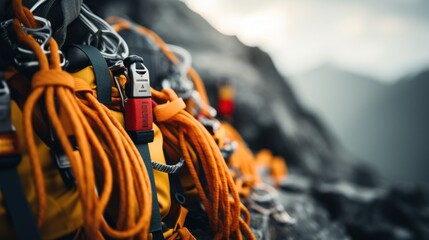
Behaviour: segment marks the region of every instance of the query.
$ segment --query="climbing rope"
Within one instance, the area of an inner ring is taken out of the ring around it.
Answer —
[[[37,218],[39,229],[43,224],[48,206],[42,167],[36,144],[33,121],[33,116],[39,111],[38,107],[46,107],[47,117],[71,165],[75,178],[83,214],[85,235],[89,239],[101,239],[105,237],[120,238],[128,238],[136,236],[142,239],[147,239],[151,214],[151,189],[146,169],[138,151],[118,120],[113,115],[108,108],[98,102],[94,95],[88,83],[81,79],[75,78],[61,69],[58,45],[52,37],[49,41],[50,57],[49,60],[36,40],[26,32],[25,28],[38,29],[38,23],[31,12],[22,5],[22,0],[14,0],[13,7],[15,18],[12,23],[20,44],[30,48],[37,58],[39,69],[33,76],[31,82],[31,90],[23,106],[23,115],[25,139],[32,167],[33,174],[37,197]],[[118,189],[119,209],[116,224],[118,229],[114,229],[105,221],[104,214],[113,196],[113,187]],[[69,137],[75,137],[77,144],[76,151]],[[23,83],[18,82],[13,84],[18,85]]]

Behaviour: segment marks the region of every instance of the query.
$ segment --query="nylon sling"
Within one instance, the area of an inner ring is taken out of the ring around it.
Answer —
[[[68,53],[70,61],[74,61],[69,64],[76,64],[75,62],[87,63],[86,66],[80,66],[80,70],[87,66],[92,65],[95,77],[97,92],[97,99],[105,105],[111,104],[112,89],[112,85],[111,78],[108,66],[104,58],[98,49],[92,46],[84,45],[79,45],[75,44],[69,49]],[[83,53],[86,55],[87,59],[80,54]],[[75,48],[81,51],[74,51]]]
[[[153,141],[154,135],[153,129],[149,131],[143,131],[130,133],[131,138],[135,144],[143,160],[147,170],[151,184],[152,192],[152,214],[150,226],[150,231],[153,235],[153,239],[158,240],[164,239],[163,234],[161,221],[160,210],[159,208],[155,182],[152,165],[151,157],[148,145],[148,143]]]

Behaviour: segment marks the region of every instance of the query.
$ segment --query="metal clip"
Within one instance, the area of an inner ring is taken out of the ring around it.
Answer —
[[[124,59],[124,64],[127,69],[127,74],[128,80],[125,86],[125,91],[128,98],[124,105],[125,123],[125,127],[127,131],[134,132],[138,134],[146,132],[150,132],[149,137],[150,135],[153,141],[153,125],[152,102],[150,85],[149,72],[143,63],[143,59],[135,54]]]
[[[151,97],[150,86],[149,72],[143,63],[143,59],[135,54],[124,59],[124,65],[127,67],[128,79],[129,80],[126,87],[126,93],[128,97],[133,98],[138,98]]]
[[[125,89],[120,85],[119,78],[118,76],[122,74],[126,75],[127,71],[127,69],[124,64],[122,60],[118,60],[120,61],[117,61],[111,66],[109,68],[112,73],[114,80],[115,85],[118,90],[121,100],[121,105],[123,110],[125,107],[125,103],[127,99],[126,92],[125,94]]]
[[[179,73],[177,68],[175,68],[168,78],[163,80],[161,83],[163,89],[169,88],[170,89],[174,90],[176,94],[180,97],[185,100],[190,98],[194,90],[194,86],[192,82],[186,76],[184,77]]]
[[[192,62],[192,58],[189,52],[185,49],[181,47],[169,44],[168,47],[171,52],[178,58],[179,62],[172,66],[172,70],[170,75],[168,79],[165,79],[162,83],[163,88],[170,88],[174,90],[178,96],[186,100],[190,98],[194,90],[194,85],[192,81],[188,78],[187,74]]]

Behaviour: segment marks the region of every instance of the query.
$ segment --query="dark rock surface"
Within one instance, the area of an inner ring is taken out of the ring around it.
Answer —
[[[395,187],[391,188],[380,185],[377,173],[345,151],[315,115],[304,108],[296,98],[286,79],[279,74],[268,54],[258,48],[245,46],[235,37],[222,35],[213,28],[199,15],[189,10],[183,2],[174,0],[116,1],[109,0],[101,3],[93,0],[87,3],[101,16],[116,15],[125,16],[154,30],[166,41],[186,48],[191,52],[194,65],[202,76],[213,101],[215,97],[214,88],[225,78],[229,79],[237,89],[236,98],[237,110],[234,117],[234,123],[252,149],[269,148],[276,154],[285,157],[289,167],[290,176],[283,184],[279,195],[279,199],[287,211],[296,221],[295,225],[278,226],[270,222],[264,232],[269,233],[271,239],[429,239],[429,209],[428,192],[420,188]],[[259,222],[257,218],[263,219],[261,215],[254,214],[254,221]]]
[[[309,236],[313,239],[396,239],[400,240],[411,239],[429,239],[429,195],[427,189],[415,187],[394,187],[390,189],[358,186],[344,181],[330,183],[326,182],[311,181],[307,177],[293,174],[282,185],[281,199],[290,215],[298,220],[293,227],[281,229],[279,233],[287,239],[305,239]]]

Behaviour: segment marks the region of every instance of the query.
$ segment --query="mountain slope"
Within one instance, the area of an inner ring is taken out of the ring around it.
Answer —
[[[355,119],[359,118],[359,114],[372,103],[375,99],[379,97],[380,92],[384,90],[384,85],[371,78],[348,72],[329,64],[325,64],[305,74],[295,77],[292,82],[299,97],[309,108],[319,114],[322,119],[326,120],[327,125],[333,130],[346,147],[351,147],[347,140],[351,137],[348,130],[355,127]]]
[[[429,180],[424,169],[429,166],[426,162],[429,152],[425,146],[429,139],[429,128],[427,124],[429,120],[429,111],[422,106],[427,100],[427,90],[429,86],[429,71],[410,77],[392,85],[383,84],[373,79],[344,71],[330,65],[324,65],[308,73],[294,79],[293,83],[298,96],[312,109],[319,114],[336,135],[344,146],[358,157],[364,159],[374,165],[386,177],[389,182],[416,182],[428,184]]]
[[[356,138],[355,143],[358,151],[362,152],[362,156],[376,162],[379,168],[385,168],[384,172],[390,179],[397,182],[404,181],[424,183],[429,185],[429,176],[427,175],[429,150],[427,144],[429,141],[429,110],[425,105],[428,101],[427,89],[429,89],[429,70],[412,77],[405,79],[386,89],[374,103],[362,112],[363,123],[367,128],[367,137],[355,129],[351,132]]]

